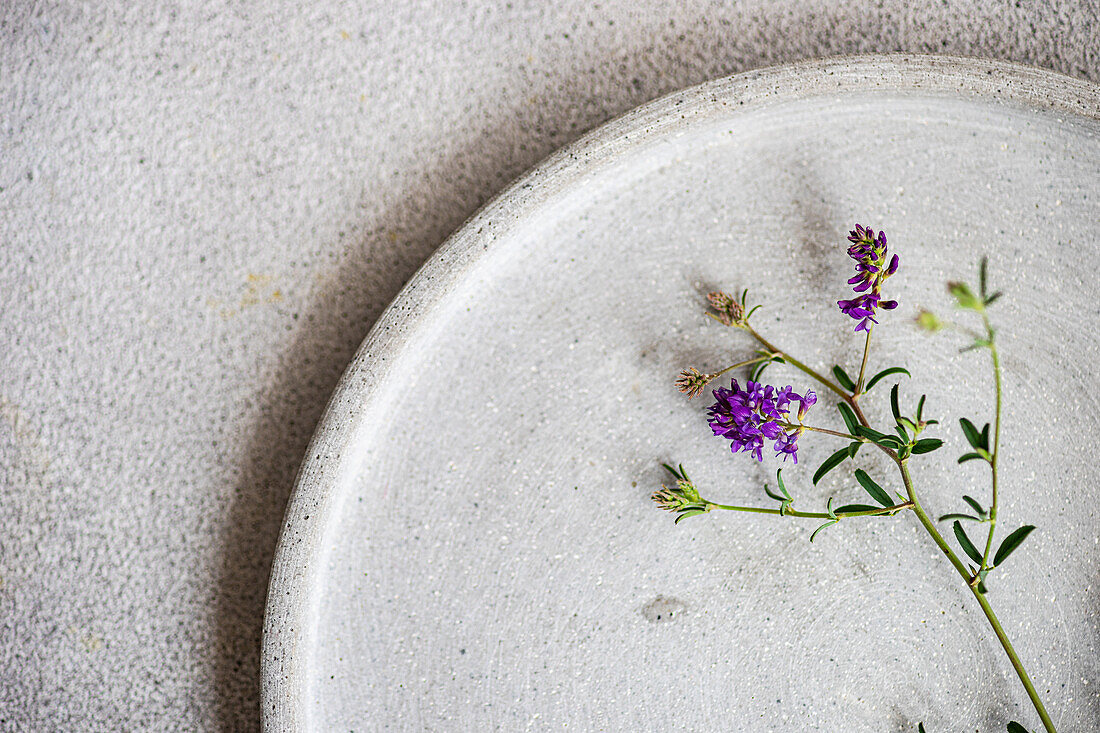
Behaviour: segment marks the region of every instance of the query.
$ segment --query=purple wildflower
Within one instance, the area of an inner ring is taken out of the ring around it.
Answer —
[[[858,225],[849,234],[848,240],[852,243],[848,250],[849,256],[856,261],[856,274],[847,281],[857,294],[853,299],[837,301],[842,313],[858,321],[855,331],[870,331],[872,324],[877,324],[875,313],[877,308],[891,310],[898,306],[897,300],[881,300],[881,285],[898,270],[899,260],[897,253],[888,259],[888,248],[885,232],[879,231],[876,237],[875,230]]]
[[[811,390],[803,397],[794,392],[791,386],[780,388],[748,381],[743,390],[734,379],[730,389],[719,388],[712,391],[716,401],[708,410],[708,421],[714,434],[731,440],[731,452],[750,452],[758,461],[762,461],[764,440],[773,441],[773,447],[785,460],[789,455],[797,464],[797,440],[805,428],[789,424],[789,414],[793,403],[798,403],[798,416],[799,422],[816,400],[816,396]]]

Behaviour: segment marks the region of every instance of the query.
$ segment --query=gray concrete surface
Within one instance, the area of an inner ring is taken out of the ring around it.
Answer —
[[[585,130],[662,93],[736,71],[817,56],[895,50],[984,56],[1027,63],[1095,81],[1100,79],[1100,6],[1095,2],[935,2],[551,3],[205,3],[201,4],[7,2],[0,11],[0,585],[0,730],[257,729],[259,638],[267,576],[287,494],[308,438],[340,373],[382,308],[445,236],[510,179]]]

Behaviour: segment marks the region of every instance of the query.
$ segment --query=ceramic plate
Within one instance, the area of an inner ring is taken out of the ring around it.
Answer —
[[[885,229],[903,264],[888,286],[901,305],[876,333],[871,368],[907,364],[904,400],[929,391],[928,411],[943,421],[948,448],[915,463],[917,485],[931,514],[960,511],[962,492],[985,497],[987,477],[973,463],[959,468],[958,417],[987,415],[993,390],[987,362],[949,336],[925,337],[909,324],[918,306],[946,309],[945,279],[973,275],[983,253],[1005,297],[995,313],[1002,330],[1007,402],[1001,516],[1006,529],[1029,521],[1040,528],[991,583],[991,599],[1061,728],[1085,731],[1100,719],[1097,471],[1092,436],[1100,427],[1095,364],[1100,352],[1096,267],[1100,244],[1100,96],[1096,88],[1055,74],[986,61],[896,56],[818,61],[717,80],[655,101],[601,128],[539,165],[477,214],[423,268],[376,325],[338,387],[301,470],[279,544],[270,587],[263,651],[263,706],[267,730],[739,730],[914,731],[1002,730],[1011,718],[1039,727],[1025,695],[975,602],[911,515],[849,523],[808,542],[812,522],[772,516],[713,514],[674,525],[648,498],[664,479],[660,461],[682,462],[714,500],[769,505],[762,489],[780,463],[734,455],[706,427],[704,398],[689,403],[672,386],[679,369],[715,369],[749,352],[748,341],[704,316],[707,290],[750,288],[759,328],[815,366],[857,369],[861,341],[834,305],[847,291],[846,231],[857,222]],[[809,476],[835,444],[804,437],[801,464],[784,472],[801,508],[860,499],[860,489],[840,472],[815,487]],[[865,403],[873,420],[887,416],[886,389]],[[768,377],[806,388],[801,374],[778,367]],[[864,465],[892,488],[893,475],[869,457]],[[820,421],[840,424],[829,400],[822,400]]]

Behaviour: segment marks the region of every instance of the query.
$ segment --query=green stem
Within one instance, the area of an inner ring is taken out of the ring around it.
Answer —
[[[805,512],[789,508],[783,510],[772,508],[738,506],[734,505],[726,505],[708,502],[710,508],[734,511],[811,518],[822,519],[827,519],[866,516],[876,516],[895,513],[903,509],[912,508],[912,502],[907,502],[893,506],[876,509],[850,512],[835,512],[831,515],[827,513],[817,512]]]
[[[994,440],[991,464],[991,478],[992,490],[991,505],[989,515],[989,528],[981,565],[981,569],[985,570],[988,566],[991,552],[997,515],[998,495],[998,473],[999,443],[1001,423],[1002,397],[1002,377],[999,356],[994,339],[994,333],[987,317],[983,311],[983,319],[987,332],[994,373],[996,398],[995,403],[994,434]]]
[[[977,600],[1026,690],[1048,733],[1056,733],[1055,728],[1042,702],[1021,661],[984,594],[978,590],[974,577],[948,545],[918,500],[905,459],[897,461],[909,499],[919,520],[940,550],[944,553],[963,579]]]
[[[751,359],[733,364],[710,376],[712,380],[734,369],[755,364],[770,359],[772,356],[761,356]]]
[[[782,356],[784,360],[805,373],[846,400],[850,401],[850,396],[840,387],[807,365],[791,356],[786,352],[777,348],[758,333],[751,325],[745,324],[744,328],[768,351]]]
[[[785,429],[801,429],[821,433],[854,441],[869,442],[866,438],[828,429],[802,424],[795,424],[783,421],[780,421],[778,424]]]
[[[855,390],[852,397],[855,401],[863,391],[866,369],[868,361],[873,325],[868,327],[866,335],[865,343],[860,371]]]

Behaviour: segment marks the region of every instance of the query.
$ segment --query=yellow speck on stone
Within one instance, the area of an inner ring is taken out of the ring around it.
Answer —
[[[392,243],[396,242],[398,238],[397,233],[391,230],[387,232],[387,236],[388,240]]]
[[[348,40],[351,38],[350,34],[346,31],[341,29],[340,33],[340,37],[344,40]]]

